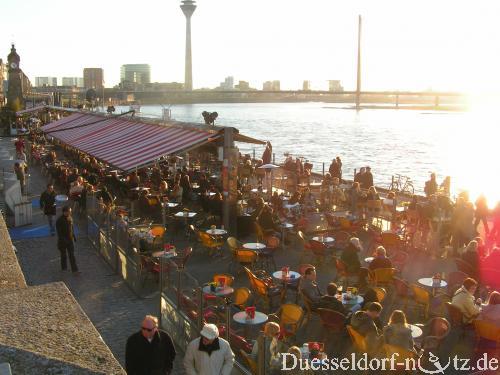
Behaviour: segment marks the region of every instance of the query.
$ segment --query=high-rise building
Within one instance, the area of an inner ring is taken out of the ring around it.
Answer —
[[[239,81],[239,82],[236,86],[235,84],[235,89],[242,91],[246,91],[251,89],[250,88],[249,82],[245,81]]]
[[[194,12],[196,8],[195,1],[191,0],[183,0],[180,6],[186,18],[186,34],[185,67],[185,80],[184,84],[185,90],[192,91],[193,87],[192,68],[191,38],[191,17]]]
[[[84,87],[84,81],[82,77],[62,77],[62,86],[71,87],[75,87],[80,88]]]
[[[268,81],[264,82],[263,87],[263,91],[280,91],[280,82],[279,80],[276,80],[272,81]]]
[[[302,90],[305,91],[310,91],[311,89],[311,85],[309,80],[305,80],[304,79],[303,84]]]
[[[146,64],[126,64],[121,66],[120,75],[120,81],[121,83],[125,82],[137,84],[149,84],[151,81],[151,70],[150,65]]]
[[[57,86],[57,78],[55,77],[35,77],[35,86],[38,87],[53,87]]]
[[[329,85],[329,91],[332,92],[343,92],[344,90],[340,80],[330,80],[328,81]]]
[[[233,76],[229,76],[225,78],[224,82],[221,82],[220,85],[220,89],[225,90],[233,90],[234,88],[234,78]]]
[[[102,89],[104,86],[104,82],[103,69],[101,68],[84,68],[83,73],[84,87],[87,89],[93,88],[96,89]]]

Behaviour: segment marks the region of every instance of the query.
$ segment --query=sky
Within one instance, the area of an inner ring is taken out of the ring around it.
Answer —
[[[356,86],[357,30],[358,14],[363,16],[362,61],[362,90],[447,90],[477,93],[500,91],[500,24],[497,19],[500,12],[500,1],[422,0],[417,1],[367,0],[199,0],[192,21],[193,71],[194,88],[215,87],[227,76],[250,82],[251,86],[260,89],[265,80],[281,80],[281,89],[301,89],[303,80],[310,80],[313,89],[327,89],[327,79],[339,79],[346,90],[353,90]],[[83,2],[55,0],[30,0],[16,1],[0,0],[0,56],[6,58],[13,40],[21,57],[21,67],[34,83],[35,76],[82,76],[83,67],[100,67],[104,68],[105,86],[111,87],[118,83],[121,64],[146,63],[151,65],[153,82],[184,82],[185,19],[179,7],[180,0],[104,0],[87,0]]]

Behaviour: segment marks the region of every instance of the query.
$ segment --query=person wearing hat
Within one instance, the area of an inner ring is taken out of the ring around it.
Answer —
[[[171,338],[165,331],[158,329],[158,318],[151,315],[146,315],[142,322],[140,331],[135,333],[128,338],[126,345],[125,367],[128,375],[166,375],[171,374],[176,353],[175,347]]]
[[[225,340],[219,337],[219,332],[217,326],[213,324],[205,324],[201,332],[201,337],[195,339],[189,343],[184,359],[184,365],[187,375],[230,375],[233,368],[234,360],[234,354],[231,349],[230,344]]]

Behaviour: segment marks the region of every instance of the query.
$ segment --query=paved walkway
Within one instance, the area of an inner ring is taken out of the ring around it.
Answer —
[[[86,238],[81,236],[77,241],[75,254],[79,268],[83,273],[79,276],[74,276],[69,272],[61,272],[60,267],[59,253],[56,247],[56,237],[47,237],[15,241],[14,244],[17,248],[19,261],[28,284],[37,285],[57,281],[63,281],[67,286],[99,332],[104,340],[120,363],[125,366],[125,347],[128,336],[139,329],[143,317],[147,314],[159,315],[159,300],[158,295],[151,299],[140,299],[130,290],[119,276],[113,273],[111,269],[99,255]],[[36,198],[46,186],[46,179],[39,172],[38,168],[30,168],[31,180],[31,195]],[[39,209],[34,208],[33,215],[33,225],[38,225],[44,223],[44,218]],[[173,374],[183,374],[182,353],[176,359],[173,370]]]

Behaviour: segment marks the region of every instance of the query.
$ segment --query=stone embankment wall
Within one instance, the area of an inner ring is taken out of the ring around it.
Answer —
[[[0,215],[0,362],[10,362],[13,374],[124,374],[124,371],[102,339],[97,331],[63,282],[59,282],[30,287],[26,285],[25,279],[19,264],[3,218]]]

